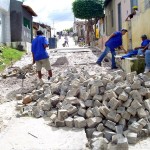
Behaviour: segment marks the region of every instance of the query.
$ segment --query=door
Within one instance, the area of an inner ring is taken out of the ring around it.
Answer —
[[[118,30],[121,30],[122,28],[122,16],[121,3],[119,3],[118,6]]]

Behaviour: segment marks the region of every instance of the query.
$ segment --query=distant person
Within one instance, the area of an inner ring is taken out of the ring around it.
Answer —
[[[101,66],[101,63],[106,55],[110,52],[111,52],[112,58],[111,70],[112,69],[117,69],[118,67],[116,66],[115,57],[116,54],[115,49],[116,48],[120,47],[120,48],[126,52],[127,51],[123,48],[122,43],[122,36],[126,34],[127,30],[125,29],[121,29],[123,30],[112,33],[108,39],[105,44],[105,49],[103,53],[101,54],[96,63],[100,66]]]
[[[69,43],[68,37],[66,34],[64,38],[65,42],[64,40],[65,47],[68,46],[69,48],[69,44],[68,41]]]
[[[47,39],[43,36],[43,32],[40,30],[38,30],[37,33],[37,35],[35,39],[33,39],[32,44],[32,51],[31,49],[33,58],[33,64],[36,63],[36,67],[38,75],[39,81],[40,79],[40,84],[41,84],[45,83],[43,82],[41,70],[43,66],[48,72],[48,79],[49,81],[52,76],[52,72],[50,63],[49,58],[49,56],[46,50],[47,46],[48,48],[48,43]]]
[[[143,49],[149,44],[150,40],[148,40],[146,35],[142,35],[141,38],[142,39],[141,46],[133,48],[135,49],[130,51],[129,52],[121,57],[122,59],[129,58],[136,55],[143,55],[142,49]]]
[[[137,6],[133,6],[132,9],[132,11],[130,15],[129,14],[125,21],[128,21],[132,19],[134,15],[136,15],[138,11],[138,7]]]

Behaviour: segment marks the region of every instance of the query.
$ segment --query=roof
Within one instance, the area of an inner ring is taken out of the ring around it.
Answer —
[[[37,15],[30,6],[24,5],[21,6],[26,9],[32,16],[37,16]]]

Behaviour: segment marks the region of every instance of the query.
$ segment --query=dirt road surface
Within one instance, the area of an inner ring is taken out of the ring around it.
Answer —
[[[33,88],[34,88],[34,81],[38,79],[36,74],[28,74],[25,80],[22,88],[22,80],[15,77],[9,77],[5,79],[0,78],[0,129],[0,150],[82,150],[89,149],[85,146],[88,142],[84,129],[55,128],[48,125],[46,118],[41,118],[37,119],[30,117],[23,117],[19,118],[15,116],[17,116],[17,112],[15,108],[16,103],[15,98],[16,93],[27,92]],[[73,42],[70,41],[70,48],[65,48],[63,49],[61,45],[62,41],[58,43],[60,49],[54,49],[48,50],[50,57],[51,64],[52,66],[53,76],[57,76],[60,73],[64,72],[68,68],[74,66],[78,69],[78,68],[82,68],[91,72],[91,74],[95,72],[99,74],[102,72],[111,72],[110,67],[110,62],[104,63],[102,67],[97,66],[95,63],[100,53],[101,52],[86,48],[83,47],[81,48],[73,46]],[[148,138],[129,148],[131,150],[150,150],[150,139]],[[14,64],[13,67],[22,67],[32,63],[30,52],[29,54],[25,55],[22,59]],[[44,78],[46,79],[47,75],[45,70],[42,70],[44,74]]]

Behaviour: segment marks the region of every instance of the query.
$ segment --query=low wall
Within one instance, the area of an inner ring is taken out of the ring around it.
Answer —
[[[28,51],[26,52],[29,53],[31,52],[31,43],[27,42],[21,42],[17,41],[19,42],[12,42],[6,43],[6,46],[8,46],[16,49]]]

